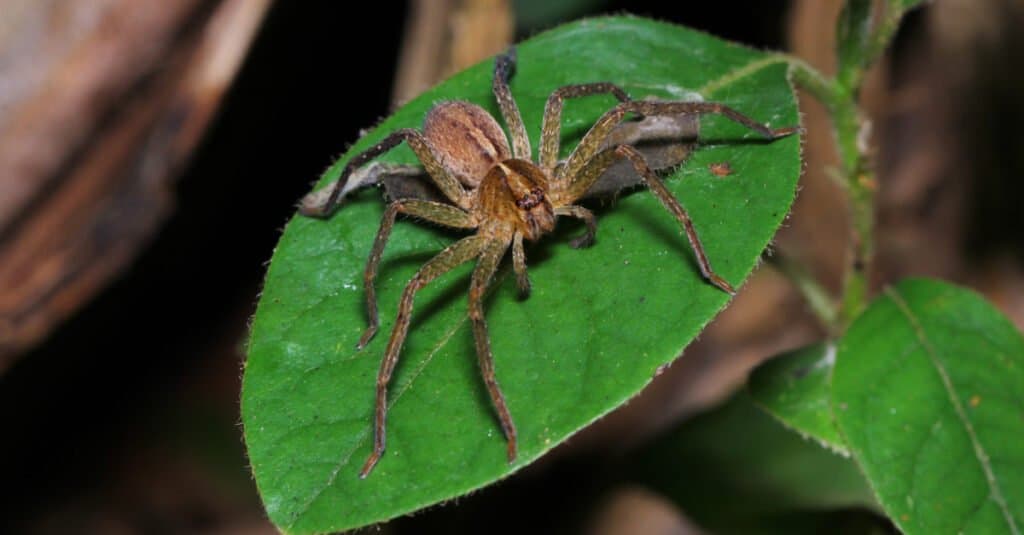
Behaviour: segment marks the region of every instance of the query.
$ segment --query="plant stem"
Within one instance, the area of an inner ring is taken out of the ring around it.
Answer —
[[[875,181],[860,137],[865,127],[865,121],[856,101],[856,88],[846,87],[834,79],[827,78],[805,62],[796,58],[789,58],[793,80],[826,106],[832,121],[834,138],[841,162],[839,172],[841,181],[847,192],[851,223],[850,250],[843,277],[843,286],[838,315],[831,326],[835,332],[842,332],[866,305],[868,285],[867,274],[873,255],[874,203]]]
[[[888,1],[880,21],[866,47],[862,64],[865,68],[875,62],[885,51],[899,27],[900,22],[908,10],[906,7],[894,6]]]
[[[866,307],[868,286],[867,273],[874,254],[874,193],[876,189],[874,176],[859,138],[866,125],[854,98],[851,94],[841,101],[841,105],[832,110],[836,139],[842,163],[841,172],[846,186],[851,223],[850,250],[844,274],[839,322],[843,330]]]
[[[796,286],[811,309],[821,323],[831,334],[837,324],[838,313],[836,300],[807,269],[802,263],[796,261],[784,254],[776,252],[766,260]]]

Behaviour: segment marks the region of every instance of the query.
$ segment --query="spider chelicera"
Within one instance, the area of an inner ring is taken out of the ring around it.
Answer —
[[[513,463],[517,454],[516,429],[497,380],[482,302],[502,257],[511,245],[513,268],[521,293],[530,292],[523,241],[535,241],[553,230],[558,216],[582,219],[587,231],[569,244],[576,248],[592,244],[596,230],[595,215],[575,202],[584,197],[602,174],[621,158],[629,161],[643,182],[684,229],[704,278],[725,292],[734,293],[733,287],[713,271],[688,214],[647,163],[643,154],[630,144],[607,145],[611,133],[631,114],[647,117],[719,114],[773,140],[797,132],[797,127],[772,129],[718,102],[634,101],[620,87],[604,81],[559,87],[548,98],[544,112],[538,162],[531,161],[531,146],[518,108],[507,83],[516,62],[514,48],[494,60],[493,92],[511,136],[511,147],[497,121],[481,107],[461,100],[437,103],[426,116],[422,133],[414,129],[399,129],[348,162],[325,202],[316,206],[303,206],[303,214],[323,217],[331,214],[340,202],[352,173],[405,140],[448,203],[413,198],[395,199],[388,203],[365,269],[364,278],[369,325],[357,344],[363,349],[378,330],[379,323],[374,283],[383,251],[398,214],[405,214],[448,227],[477,231],[447,247],[421,267],[406,286],[400,300],[397,317],[377,376],[373,450],[359,474],[365,479],[385,451],[387,388],[408,332],[415,293],[441,275],[466,262],[476,260],[469,291],[469,311],[480,370],[507,441],[507,460]],[[564,99],[609,93],[621,101],[598,119],[564,162],[558,160],[563,103]]]

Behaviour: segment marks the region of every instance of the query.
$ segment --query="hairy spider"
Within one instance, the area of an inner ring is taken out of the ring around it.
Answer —
[[[583,220],[587,232],[570,243],[574,248],[592,244],[596,230],[596,219],[590,211],[576,204],[607,169],[620,159],[628,160],[642,180],[684,229],[704,279],[726,292],[734,293],[732,286],[713,271],[688,214],[651,169],[643,155],[631,144],[606,145],[611,133],[630,113],[646,117],[718,114],[774,140],[797,131],[796,127],[772,129],[718,102],[634,101],[620,87],[606,81],[559,87],[549,97],[545,106],[538,161],[531,161],[531,146],[518,108],[507,83],[515,64],[515,49],[496,57],[492,88],[511,137],[511,147],[497,121],[481,107],[461,100],[437,103],[426,116],[422,133],[414,129],[399,129],[348,162],[323,205],[302,207],[306,215],[327,216],[338,206],[352,172],[404,141],[410,146],[441,193],[451,204],[414,198],[394,199],[388,204],[365,269],[364,278],[369,325],[357,344],[363,349],[377,331],[379,324],[374,282],[383,251],[398,214],[414,216],[446,227],[477,230],[474,234],[454,242],[421,267],[406,286],[400,300],[397,317],[377,376],[373,450],[359,474],[365,479],[384,453],[388,386],[408,332],[415,294],[432,280],[466,262],[476,259],[469,290],[469,311],[480,370],[507,441],[507,456],[510,463],[517,457],[516,429],[498,383],[482,305],[484,296],[504,254],[511,245],[513,268],[520,291],[527,294],[529,288],[523,240],[537,240],[554,229],[557,217],[566,216]],[[598,119],[563,163],[558,160],[562,111],[564,99],[609,93],[621,101]]]

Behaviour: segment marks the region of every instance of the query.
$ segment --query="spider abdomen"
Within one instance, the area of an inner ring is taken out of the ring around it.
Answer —
[[[497,220],[507,223],[515,230],[521,232],[526,239],[535,240],[554,229],[556,219],[552,205],[547,195],[548,187],[548,178],[544,171],[530,161],[519,159],[508,159],[493,165],[479,186],[478,209],[483,220]]]
[[[437,104],[429,112],[424,123],[424,134],[443,165],[454,173],[458,180],[469,187],[477,187],[486,174],[495,164],[511,157],[511,153],[505,134],[494,118],[482,108],[474,104],[462,101],[450,101]]]

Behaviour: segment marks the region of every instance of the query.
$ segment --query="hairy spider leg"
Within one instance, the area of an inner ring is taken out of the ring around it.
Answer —
[[[568,206],[584,195],[602,173],[619,158],[628,158],[638,173],[663,205],[682,225],[697,259],[702,275],[713,284],[731,294],[735,292],[730,284],[714,272],[688,214],[648,165],[644,157],[633,146],[625,145],[599,150],[612,131],[629,113],[638,113],[647,116],[695,114],[720,114],[771,139],[787,136],[797,131],[797,126],[773,129],[733,109],[718,103],[630,101],[618,104],[602,116],[585,135],[563,166],[556,169],[556,177],[552,184],[551,201],[558,208]]]
[[[517,438],[515,426],[496,378],[493,356],[483,310],[483,300],[497,267],[509,244],[507,239],[496,238],[486,245],[473,272],[469,294],[469,315],[472,322],[479,367],[487,389],[499,418],[502,429],[507,441],[507,454],[508,462],[513,462],[517,455]]]
[[[629,145],[620,145],[615,150],[615,154],[629,159],[637,172],[641,176],[648,187],[655,195],[661,203],[682,225],[696,257],[702,276],[716,286],[729,294],[734,295],[735,291],[731,284],[714,272],[689,215],[679,202],[666,187],[660,178],[651,170],[644,157],[638,150]]]
[[[523,234],[517,231],[514,235],[512,249],[513,267],[516,277],[517,286],[521,296],[525,297],[528,296],[531,290],[531,284],[527,272],[526,259],[523,241]]]
[[[530,142],[518,106],[509,89],[508,82],[516,63],[516,51],[514,47],[510,47],[506,52],[496,57],[492,83],[492,89],[502,114],[511,134],[513,157],[528,160],[532,159]]]
[[[592,83],[569,85],[558,88],[549,96],[545,107],[540,144],[539,163],[540,167],[550,174],[554,173],[557,165],[561,131],[561,117],[565,99],[582,97],[601,94],[612,94],[621,102],[628,102],[632,100],[626,92],[616,85],[607,82]]]
[[[576,205],[568,205],[555,208],[554,212],[556,216],[568,216],[583,220],[586,227],[586,232],[582,235],[572,239],[569,243],[570,247],[577,249],[582,248],[589,247],[594,243],[596,232],[596,218],[592,212],[582,206]]]
[[[588,131],[569,157],[564,165],[558,168],[553,186],[556,190],[568,187],[572,189],[572,183],[577,181],[580,172],[600,151],[602,144],[616,126],[630,113],[637,113],[645,116],[693,114],[700,115],[714,114],[723,116],[761,134],[768,139],[775,139],[787,136],[798,131],[798,127],[788,127],[773,129],[725,105],[711,102],[669,102],[647,101],[630,101],[620,103],[603,115]]]
[[[583,195],[606,169],[622,158],[628,158],[647,186],[661,203],[683,227],[695,256],[702,276],[717,287],[730,294],[734,294],[735,290],[726,280],[714,272],[691,219],[685,209],[664,185],[662,181],[650,167],[641,153],[630,145],[620,145],[616,147],[604,149],[591,159],[578,175],[584,179],[570,183],[569,189],[553,197],[552,202],[558,204],[571,202]],[[556,207],[556,214],[560,211],[575,205]]]
[[[351,174],[346,178],[346,182],[339,194],[339,198],[347,195],[350,191],[370,185],[381,184],[385,176],[413,178],[425,174],[421,165],[395,164],[373,161],[360,168],[354,168]],[[302,215],[314,217],[323,217],[331,214],[326,209],[328,199],[336,187],[338,180],[321,189],[311,192],[303,197],[297,207]]]
[[[550,193],[551,202],[558,207],[567,206],[584,196],[606,170],[620,159],[614,152],[614,147],[610,147],[600,151],[587,161],[574,175],[566,176],[565,180],[560,182]]]
[[[476,219],[473,215],[455,207],[436,202],[410,199],[394,201],[386,208],[364,272],[364,286],[367,302],[368,326],[359,340],[357,348],[362,350],[378,331],[379,324],[375,286],[377,271],[386,244],[396,220],[396,216],[400,213],[420,218],[436,224],[459,229],[475,229],[478,225]]]
[[[471,206],[471,198],[461,183],[439,162],[429,143],[421,132],[409,128],[398,130],[390,134],[377,144],[352,158],[348,161],[323,208],[323,216],[330,215],[341,201],[341,196],[349,177],[354,170],[393,148],[405,140],[443,194],[459,207],[468,210]]]
[[[629,95],[617,85],[607,82],[597,82],[562,86],[549,95],[544,111],[539,158],[540,167],[551,176],[557,164],[561,130],[561,116],[565,99],[602,94],[612,94],[621,102],[631,101]],[[508,89],[508,79],[516,64],[516,54],[514,46],[504,54],[498,56],[495,61],[494,84],[494,92],[511,131],[513,135],[513,144],[520,135],[524,140],[528,151],[515,150],[519,157],[529,159],[529,141],[526,135],[518,108]],[[596,230],[596,220],[591,212],[582,207],[572,206],[556,211],[556,215],[575,217],[583,220],[587,228],[586,234],[572,240],[569,245],[574,248],[588,247],[593,243]],[[517,233],[513,246],[513,257],[518,286],[522,295],[529,294],[530,285],[526,273],[525,256],[522,243],[522,236]]]
[[[365,479],[380,459],[385,449],[386,418],[387,408],[387,387],[399,358],[400,352],[408,332],[415,294],[434,279],[481,254],[491,241],[484,236],[474,235],[462,239],[447,247],[420,268],[404,289],[400,302],[397,317],[381,365],[377,379],[374,427],[374,448],[360,472],[360,478]]]

